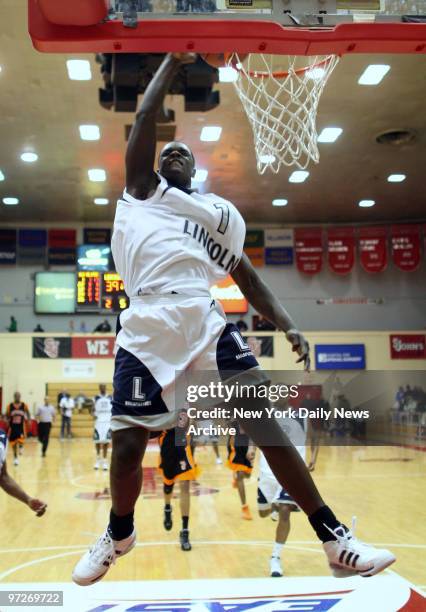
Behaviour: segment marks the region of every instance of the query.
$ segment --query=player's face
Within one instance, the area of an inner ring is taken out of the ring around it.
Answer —
[[[14,395],[14,399],[15,403],[19,403],[21,399],[21,396],[19,392],[16,392]]]
[[[99,388],[101,394],[104,395],[106,393],[106,389],[105,385],[100,385]]]
[[[162,176],[174,183],[183,186],[190,186],[191,178],[194,174],[195,161],[192,153],[188,146],[180,142],[170,142],[161,151],[159,159],[159,170]]]

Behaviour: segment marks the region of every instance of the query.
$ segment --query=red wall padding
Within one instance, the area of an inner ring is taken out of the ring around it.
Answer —
[[[107,0],[38,0],[39,7],[46,19],[50,22],[57,25],[74,26],[86,26],[95,25],[104,19],[108,14]]]

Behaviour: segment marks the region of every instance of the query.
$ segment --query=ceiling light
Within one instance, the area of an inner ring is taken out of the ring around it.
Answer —
[[[259,156],[259,160],[261,163],[270,164],[274,162],[276,158],[275,157],[274,155],[268,154],[264,154]]]
[[[89,180],[95,182],[102,182],[106,180],[106,173],[104,169],[89,169],[88,172]]]
[[[219,81],[224,83],[229,82],[235,82],[238,78],[238,71],[233,68],[229,66],[227,67],[220,67],[218,68],[219,72]]]
[[[325,69],[320,67],[314,67],[312,68],[306,72],[306,77],[313,80],[320,80],[325,74]]]
[[[275,206],[285,206],[288,204],[288,200],[286,199],[275,199],[272,201],[272,205]]]
[[[359,203],[359,207],[366,208],[367,208],[371,207],[375,205],[375,201],[373,200],[361,200]]]
[[[67,60],[66,65],[67,65],[68,75],[71,80],[90,80],[92,77],[90,63],[88,60]]]
[[[208,171],[204,169],[196,169],[196,171],[195,175],[193,179],[196,182],[202,182],[206,181],[208,175]]]
[[[306,180],[309,175],[309,171],[295,171],[290,175],[289,180],[289,182],[294,183],[302,183]]]
[[[403,182],[406,178],[406,175],[402,174],[392,174],[387,178],[388,182],[395,183]]]
[[[100,130],[98,126],[96,125],[81,125],[79,126],[80,136],[82,140],[92,141],[99,140],[100,138]]]
[[[30,152],[26,152],[21,154],[21,160],[28,163],[32,163],[38,160],[38,156],[36,153]]]
[[[379,84],[390,69],[389,65],[373,64],[368,66],[359,79],[358,82],[361,85],[375,85]]]
[[[321,143],[328,143],[335,142],[339,136],[340,136],[343,131],[342,128],[334,127],[327,127],[322,130],[318,137],[318,142]]]
[[[14,197],[4,197],[3,199],[3,203],[6,205],[16,205],[19,203],[19,199]]]
[[[0,181],[4,181],[5,180],[5,176],[1,170],[0,171]]]
[[[94,200],[94,204],[99,205],[108,205],[109,203],[109,199],[105,198],[95,198]]]
[[[202,129],[200,137],[200,140],[206,142],[211,142],[218,141],[220,138],[222,130],[222,127],[218,126],[206,126],[202,128]]]

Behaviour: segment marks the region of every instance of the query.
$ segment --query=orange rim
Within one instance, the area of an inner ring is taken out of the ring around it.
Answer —
[[[253,71],[251,70],[246,72],[250,77],[264,79],[265,78],[273,77],[277,79],[281,79],[285,78],[290,75],[289,71],[266,72],[262,71]],[[335,55],[329,55],[323,60],[314,64],[296,70],[293,72],[297,75],[301,75],[311,70],[322,67],[330,63]],[[242,69],[237,67],[237,62],[232,61],[231,63],[233,68],[239,72],[244,72]]]

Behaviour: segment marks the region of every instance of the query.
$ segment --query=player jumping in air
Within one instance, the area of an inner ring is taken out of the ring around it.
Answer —
[[[209,287],[230,273],[254,309],[284,332],[305,368],[309,368],[309,345],[285,309],[259,277],[244,254],[245,224],[234,204],[214,194],[200,195],[191,189],[191,178],[195,173],[195,161],[191,150],[181,142],[169,142],[160,152],[157,173],[154,169],[156,150],[156,117],[171,84],[182,64],[196,61],[193,54],[168,54],[147,88],[129,139],[126,155],[126,188],[117,206],[112,241],[112,249],[117,271],[123,280],[131,304],[120,316],[115,363],[113,407],[111,425],[113,442],[110,473],[112,505],[109,524],[103,534],[78,562],[73,571],[73,580],[79,585],[90,585],[103,577],[117,558],[129,552],[135,545],[134,510],[142,485],[142,461],[151,431],[170,429],[176,425],[175,394],[178,373],[210,371],[224,381],[239,379],[252,384],[264,384],[268,380],[235,325],[229,324],[221,308],[210,296]],[[264,399],[254,398],[249,403],[251,411],[259,410],[265,418],[242,418],[239,423],[253,442],[260,447],[276,478],[306,514],[319,539],[323,542],[328,561],[335,575],[374,575],[396,560],[389,551],[376,549],[359,542],[337,518],[321,497],[302,458],[274,419],[267,418]]]

